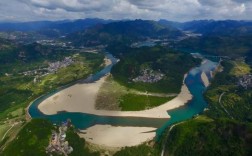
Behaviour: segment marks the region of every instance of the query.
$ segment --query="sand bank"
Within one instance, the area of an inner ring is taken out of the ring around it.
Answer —
[[[159,118],[169,118],[167,111],[178,107],[182,106],[193,98],[185,84],[182,86],[180,94],[176,97],[170,101],[158,107],[153,108],[148,110],[138,111],[118,111],[96,110],[95,107],[95,102],[98,91],[104,81],[106,77],[104,77],[99,80],[93,83],[76,84],[57,93],[43,101],[38,107],[40,111],[47,115],[55,114],[59,111],[75,112],[79,112],[92,114],[104,116],[125,116],[125,117],[129,116],[136,117]]]
[[[208,87],[210,83],[208,78],[205,72],[202,72],[201,74],[201,78],[203,83],[205,86],[206,87]]]
[[[152,139],[154,138],[156,134],[155,132],[156,128],[148,127],[118,127],[107,125],[96,125],[91,127],[86,130],[82,130],[79,136],[85,138],[86,141],[96,144],[103,145],[103,146],[116,147],[135,146]]]
[[[179,95],[170,101],[158,107],[153,108],[148,110],[138,111],[118,111],[100,110],[96,110],[95,107],[96,96],[97,96],[99,89],[104,82],[106,77],[106,76],[93,83],[76,84],[65,89],[53,95],[42,102],[38,107],[41,112],[47,115],[55,114],[60,111],[75,112],[79,112],[98,115],[103,116],[112,116],[135,117],[158,118],[171,118],[166,111],[182,106],[193,98],[185,84],[184,83],[182,87]]]

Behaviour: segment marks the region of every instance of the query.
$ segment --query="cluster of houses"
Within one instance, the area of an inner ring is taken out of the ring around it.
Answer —
[[[74,59],[71,57],[65,57],[64,60],[55,62],[49,63],[49,67],[41,68],[33,70],[31,70],[20,73],[18,74],[22,74],[26,76],[34,76],[34,75],[38,77],[38,76],[41,77],[48,75],[48,74],[57,72],[60,68],[66,67],[74,63]]]
[[[55,72],[61,68],[67,67],[68,66],[74,63],[74,61],[72,57],[65,57],[64,60],[51,63],[49,63],[48,71],[52,73]]]
[[[238,85],[244,88],[245,89],[252,88],[252,74],[248,74],[241,76],[238,81]]]
[[[67,122],[63,122],[61,126],[59,128],[59,132],[53,131],[52,130],[52,135],[50,139],[48,147],[46,149],[46,153],[52,155],[52,153],[56,153],[61,155],[62,154],[66,156],[72,152],[73,152],[73,148],[69,145],[69,143],[66,139],[66,132],[70,124],[68,120]]]
[[[50,46],[57,47],[69,47],[71,44],[71,42],[63,42],[56,40],[38,40],[40,41],[35,41],[38,43],[42,45]]]
[[[144,69],[141,71],[141,75],[131,80],[134,82],[139,82],[150,83],[154,83],[160,81],[165,75],[159,72],[155,71],[154,71],[151,69]]]

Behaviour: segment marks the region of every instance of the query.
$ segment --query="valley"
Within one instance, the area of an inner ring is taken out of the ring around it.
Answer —
[[[89,19],[69,22],[50,22],[36,29],[29,28],[30,23],[24,23],[20,26],[10,27],[11,33],[6,32],[0,23],[0,30],[4,32],[0,34],[0,132],[0,154],[8,156],[12,153],[16,155],[47,155],[46,151],[51,134],[59,134],[57,128],[68,120],[72,122],[65,132],[66,137],[61,144],[74,149],[66,155],[184,155],[249,155],[251,151],[251,103],[251,26],[251,22],[227,21],[197,21],[178,23],[162,20],[158,21],[146,20],[129,20],[121,21]],[[78,22],[78,27],[71,28]],[[239,28],[246,28],[246,33]],[[208,30],[202,29],[203,24]],[[53,156],[58,154],[52,151]],[[85,26],[81,27],[83,21]],[[30,36],[26,34],[36,34]],[[24,33],[15,33],[19,31]]]

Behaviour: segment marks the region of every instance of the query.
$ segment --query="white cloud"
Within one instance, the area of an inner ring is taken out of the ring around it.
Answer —
[[[147,19],[165,19],[179,21],[203,19],[241,19],[252,20],[252,0],[0,0],[0,21],[11,20],[27,21],[28,20],[58,20],[67,19],[90,18],[120,19],[134,19],[138,18]]]

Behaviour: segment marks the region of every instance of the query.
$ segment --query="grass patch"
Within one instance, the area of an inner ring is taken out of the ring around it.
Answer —
[[[249,65],[244,62],[246,61],[239,59],[237,59],[237,60],[233,62],[234,66],[234,67],[230,72],[230,74],[238,77],[243,75],[248,74],[250,73],[251,69]]]
[[[123,96],[122,96],[120,100],[119,106],[120,106],[122,111],[138,111],[148,109],[159,106],[170,100],[174,98],[175,97],[159,97],[151,96],[141,95],[131,94],[127,94]]]
[[[6,132],[11,126],[12,125],[6,124],[2,124],[4,125],[0,125],[0,141],[1,143],[2,139],[3,136]]]
[[[99,90],[96,101],[96,106],[95,104],[96,109],[101,110],[120,110],[119,104],[118,101],[120,98],[122,96],[126,94],[127,94],[128,91],[127,88],[119,84],[118,82],[114,81],[112,76],[111,75],[106,78],[105,82],[104,82]]]

